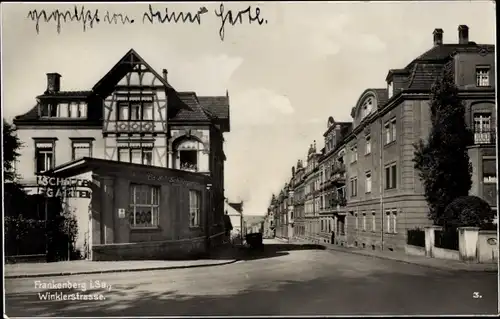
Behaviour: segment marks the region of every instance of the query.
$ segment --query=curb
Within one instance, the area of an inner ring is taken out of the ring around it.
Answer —
[[[3,278],[8,279],[29,278],[46,277],[50,277],[69,276],[73,275],[96,274],[112,273],[129,272],[154,271],[155,270],[171,270],[178,269],[197,268],[213,266],[218,266],[227,265],[235,263],[239,261],[238,259],[234,259],[229,261],[220,263],[203,264],[195,265],[174,266],[154,267],[147,268],[125,269],[98,270],[92,271],[61,272],[57,273],[33,274],[29,274],[6,276]]]
[[[457,269],[452,267],[442,266],[437,266],[425,264],[418,263],[394,258],[390,258],[385,256],[377,255],[372,255],[353,250],[349,250],[337,249],[335,247],[331,247],[321,244],[317,244],[326,248],[326,250],[330,250],[340,252],[351,254],[361,255],[366,257],[370,257],[398,262],[429,268],[436,269],[444,271],[457,271],[476,272],[497,273],[499,269]]]

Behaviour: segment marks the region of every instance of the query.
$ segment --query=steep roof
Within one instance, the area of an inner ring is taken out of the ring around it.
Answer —
[[[175,121],[209,121],[213,119],[213,117],[208,110],[205,110],[200,104],[197,97],[195,92],[177,92],[180,99],[183,103],[190,108],[180,109],[168,120]]]
[[[142,64],[164,85],[169,89],[173,89],[166,79],[155,71],[134,49],[130,49],[103,77],[96,83],[92,89],[95,92],[100,93],[105,97],[119,81],[138,64]]]

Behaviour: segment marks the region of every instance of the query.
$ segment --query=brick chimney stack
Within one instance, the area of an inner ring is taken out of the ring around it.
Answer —
[[[57,73],[47,73],[47,86],[46,93],[52,92],[50,93],[59,92],[60,90],[60,81],[61,75]]]
[[[438,28],[434,30],[433,35],[433,40],[434,46],[442,45],[443,43],[443,30],[439,28]]]
[[[459,44],[468,44],[469,42],[469,29],[467,25],[461,25],[458,27],[459,35]]]

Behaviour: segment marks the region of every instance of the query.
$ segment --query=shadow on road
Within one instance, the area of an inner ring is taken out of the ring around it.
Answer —
[[[86,293],[100,293],[107,299],[102,301],[41,301],[37,292],[6,295],[6,314],[10,316],[94,316],[98,317],[115,316],[198,316],[209,315],[213,316],[260,315],[344,315],[417,315],[492,314],[497,312],[497,294],[494,274],[438,274],[434,272],[414,274],[402,274],[389,269],[375,272],[367,276],[342,275],[323,277],[310,280],[299,280],[295,279],[248,282],[235,289],[224,289],[225,285],[232,286],[221,277],[221,283],[209,292],[186,288],[181,292],[165,286],[163,291],[152,292],[138,285],[129,288],[121,287],[106,291],[87,290]],[[473,299],[473,291],[480,291],[483,298]],[[280,246],[275,246],[273,251],[277,252]],[[79,290],[65,291],[75,293]],[[49,291],[39,291],[43,294]]]
[[[323,250],[327,249],[323,245],[307,244],[265,244],[260,248],[252,248],[244,246],[236,246],[226,247],[212,253],[209,257],[211,259],[228,259],[249,260],[253,260],[277,257],[281,256],[288,255],[290,251],[305,250]]]

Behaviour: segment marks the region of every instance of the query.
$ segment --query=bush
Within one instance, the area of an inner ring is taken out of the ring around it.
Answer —
[[[415,228],[417,229],[409,229],[407,232],[407,244],[421,247],[425,247],[425,231],[419,228]]]
[[[439,231],[435,231],[435,246],[439,248],[441,248],[453,250],[458,250],[459,248],[459,241],[458,232],[454,229],[448,229],[450,230]]]
[[[476,196],[463,196],[455,199],[446,207],[445,214],[446,218],[450,221],[449,225],[453,228],[468,226],[478,227],[483,228],[492,223],[495,216],[495,213],[487,202]]]
[[[45,254],[46,250],[45,243],[45,223],[43,220],[27,219],[22,215],[17,216],[5,216],[4,221],[6,246],[5,244],[5,253],[7,256],[26,255]]]

